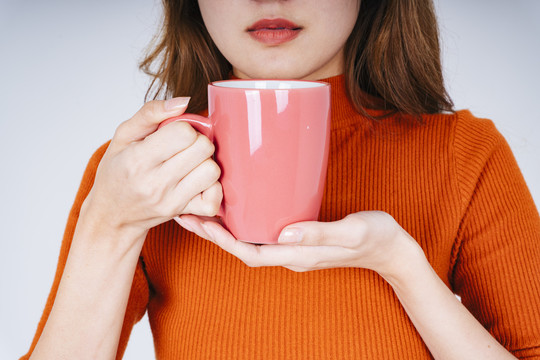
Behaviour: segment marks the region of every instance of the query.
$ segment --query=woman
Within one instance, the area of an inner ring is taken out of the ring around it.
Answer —
[[[534,310],[540,305],[539,250],[540,219],[507,144],[490,122],[461,111],[454,113],[442,81],[435,17],[430,1],[233,1],[201,0],[194,2],[166,1],[163,39],[142,65],[147,70],[158,63],[155,79],[159,89],[174,97],[166,101],[152,101],[119,127],[110,143],[99,149],[91,159],[68,222],[55,282],[31,351],[33,358],[102,358],[121,357],[133,324],[148,310],[158,359],[199,358],[300,358],[503,358],[540,356],[540,317]],[[294,223],[283,230],[279,245],[258,246],[237,241],[213,219],[222,198],[218,165],[212,160],[213,144],[185,123],[174,123],[157,130],[160,122],[185,111],[204,112],[207,82],[230,77],[321,79],[332,84],[332,142],[327,185],[319,222]],[[262,19],[271,20],[262,28],[255,25]],[[452,292],[461,295],[461,304]]]

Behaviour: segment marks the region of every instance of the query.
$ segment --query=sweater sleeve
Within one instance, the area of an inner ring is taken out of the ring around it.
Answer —
[[[462,302],[495,338],[518,358],[540,359],[540,219],[535,205],[508,144],[490,120],[476,119],[467,112],[461,114],[456,127],[455,147],[456,151],[456,169],[460,185],[463,208],[463,216],[457,238],[458,253],[453,270],[452,283],[455,291],[461,298]]]
[[[109,144],[110,143],[106,143],[97,150],[91,158],[84,173],[79,189],[69,215],[60,251],[55,277],[45,307],[29,350],[27,354],[21,357],[21,360],[28,359],[31,355],[40,337],[52,308],[68,255],[82,204],[93,186],[97,168]],[[129,298],[121,334],[119,346],[117,354],[117,359],[122,358],[124,352],[128,341],[129,336],[133,327],[144,315],[148,301],[149,293],[149,289],[141,260],[139,260],[135,273]]]

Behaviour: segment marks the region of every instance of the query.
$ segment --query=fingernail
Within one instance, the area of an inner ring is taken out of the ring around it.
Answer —
[[[177,223],[187,230],[191,232],[193,232],[193,231],[192,227],[188,225],[188,223],[179,217],[178,216],[173,219],[177,222]]]
[[[190,97],[177,97],[166,100],[164,106],[165,110],[168,111],[179,110],[179,109],[187,107],[188,104],[190,100]]]
[[[283,230],[280,235],[278,239],[278,243],[283,244],[292,244],[297,243],[301,241],[303,236],[303,229],[294,227],[290,227]]]
[[[208,236],[213,240],[214,238],[214,234],[213,232],[205,222],[201,223],[201,226]]]

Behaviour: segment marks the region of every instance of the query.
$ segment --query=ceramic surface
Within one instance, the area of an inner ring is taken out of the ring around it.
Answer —
[[[277,243],[278,235],[285,226],[298,221],[317,220],[320,209],[326,177],[330,130],[330,85],[322,82],[274,80],[230,80],[211,83],[208,87],[208,118],[192,114],[185,114],[166,121],[186,120],[216,144],[215,158],[222,170],[220,181],[223,187],[224,197],[220,214],[226,227],[237,239],[251,243],[268,244]]]

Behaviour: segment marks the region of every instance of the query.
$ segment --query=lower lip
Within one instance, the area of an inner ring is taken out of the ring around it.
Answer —
[[[257,41],[267,45],[279,45],[290,41],[296,38],[300,34],[301,29],[294,30],[290,29],[263,29],[259,30],[249,31],[250,36]]]

